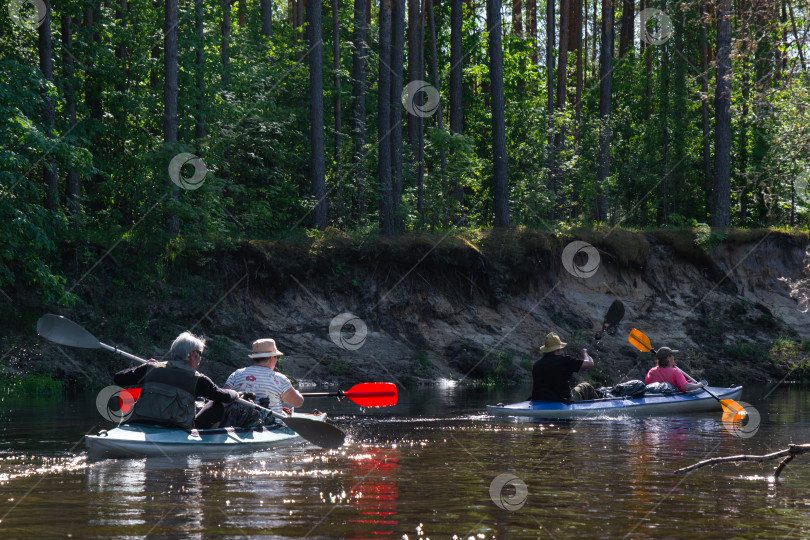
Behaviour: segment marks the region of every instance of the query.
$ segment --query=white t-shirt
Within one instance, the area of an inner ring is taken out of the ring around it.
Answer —
[[[269,408],[279,413],[283,413],[281,395],[292,387],[290,380],[284,375],[266,367],[256,365],[240,369],[231,374],[226,382],[227,386],[241,392],[251,392],[255,394],[257,401],[263,397],[269,397]]]

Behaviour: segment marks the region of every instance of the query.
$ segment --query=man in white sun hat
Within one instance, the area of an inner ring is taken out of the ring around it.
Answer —
[[[288,378],[275,370],[278,360],[284,353],[278,350],[275,340],[267,338],[254,341],[252,345],[252,353],[248,356],[253,359],[253,365],[248,367],[239,369],[230,375],[225,384],[225,388],[230,388],[242,393],[253,393],[256,398],[256,403],[261,404],[279,413],[285,412],[284,403],[292,408],[303,406],[304,398],[292,385]]]

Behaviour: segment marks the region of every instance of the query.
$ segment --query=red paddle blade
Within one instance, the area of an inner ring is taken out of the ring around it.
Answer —
[[[358,405],[365,407],[383,407],[396,405],[398,400],[396,385],[392,383],[359,383],[342,394]]]
[[[141,392],[141,388],[131,388],[122,390],[119,394],[119,407],[122,414],[128,414],[139,397]]]
[[[628,337],[628,340],[634,347],[643,352],[648,352],[652,350],[651,344],[649,338],[645,334],[635,328],[631,330],[631,331]]]

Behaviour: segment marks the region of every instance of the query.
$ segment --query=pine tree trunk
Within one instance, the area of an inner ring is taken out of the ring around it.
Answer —
[[[120,43],[116,48],[116,57],[119,61],[121,72],[121,76],[116,85],[118,92],[122,93],[126,91],[126,84],[128,81],[129,76],[128,67],[126,64],[126,59],[128,56],[128,51],[126,46],[124,43]],[[127,26],[125,15],[128,10],[128,0],[120,0],[118,5],[119,9],[116,17],[118,26],[123,29]]]
[[[487,16],[487,28],[489,39],[490,73],[492,125],[492,134],[494,198],[495,227],[505,227],[510,225],[508,190],[508,183],[505,129],[505,114],[503,68],[503,54],[501,32],[501,0],[491,0]]]
[[[341,167],[342,127],[342,110],[340,71],[340,41],[339,0],[332,0],[331,11],[332,11],[333,45],[333,67],[334,77],[333,81],[335,89],[334,116],[334,124],[335,128],[334,143],[335,180],[337,183],[336,195],[337,215],[337,221],[342,225],[344,221],[344,204],[343,183]]]
[[[311,154],[311,178],[312,194],[316,202],[313,212],[313,226],[321,230],[325,229],[327,225],[327,206],[325,180],[324,106],[323,101],[323,76],[321,4],[323,0],[309,0],[307,8],[308,24],[310,91],[310,132]]]
[[[426,9],[428,17],[431,39],[431,59],[432,63],[431,67],[432,79],[433,84],[437,89],[441,87],[441,82],[439,78],[436,32],[433,5],[432,0],[426,0]],[[440,155],[442,192],[446,194],[445,187],[445,176],[447,168],[447,158],[445,150],[442,150]],[[439,130],[444,130],[443,114],[442,110],[441,99],[437,107],[436,116],[437,126]],[[419,201],[420,215],[422,212],[423,197],[422,186],[419,186]]]
[[[739,156],[738,161],[742,179],[744,184],[740,194],[740,225],[745,226],[747,219],[747,213],[748,201],[747,190],[749,135],[749,126],[748,121],[750,110],[750,94],[751,86],[749,69],[750,57],[750,29],[748,16],[741,16],[742,22],[740,45],[741,61],[741,76],[742,113],[740,118],[739,139]]]
[[[424,70],[422,65],[421,44],[421,32],[420,25],[422,18],[419,0],[408,0],[408,82],[422,80]],[[421,216],[421,191],[424,171],[420,136],[422,129],[423,118],[415,114],[408,114],[408,134],[411,151],[415,182],[417,187],[417,209]],[[422,96],[421,92],[418,96],[408,96],[415,104],[422,105]]]
[[[627,53],[633,51],[634,31],[635,5],[635,0],[622,0],[622,9],[619,50],[619,58],[623,59]]]
[[[548,179],[552,202],[549,217],[552,221],[556,219],[556,197],[557,193],[556,184],[556,154],[554,144],[555,111],[554,90],[555,81],[554,74],[554,53],[556,45],[556,31],[555,4],[554,0],[548,0],[546,4],[546,60],[547,82],[547,109],[548,123],[547,138],[549,179]]]
[[[205,105],[206,101],[205,88],[205,51],[204,18],[204,0],[195,0],[195,23],[196,33],[195,78],[196,94],[195,113],[195,138],[198,139],[205,137]]]
[[[569,52],[575,52],[575,68],[576,72],[575,79],[575,93],[571,97],[575,110],[575,140],[578,146],[580,138],[579,128],[580,124],[582,107],[583,73],[582,54],[582,0],[570,0],[570,9]]]
[[[710,143],[711,132],[710,119],[708,85],[708,44],[707,31],[705,19],[706,15],[705,0],[700,0],[700,18],[701,22],[699,51],[700,55],[701,87],[702,137],[702,151],[704,175],[704,187],[707,198],[709,197],[713,185],[712,174],[712,167]]]
[[[717,4],[717,68],[715,102],[715,150],[714,185],[712,203],[711,226],[716,227],[730,227],[730,144],[731,138],[730,95],[731,61],[730,57],[731,41],[731,32],[730,19],[731,15],[730,0],[719,0]]]
[[[526,32],[530,42],[530,59],[532,65],[538,65],[538,51],[537,34],[538,30],[537,23],[537,0],[526,0]]]
[[[390,109],[391,101],[385,97],[390,97],[391,81],[391,71],[385,67],[385,59],[391,59],[392,4],[393,0],[381,0],[379,12],[379,56],[381,60],[379,68],[378,97],[378,136],[379,140],[378,153],[378,161],[380,185],[381,209],[380,213],[382,234],[386,236],[393,236],[395,231],[394,224],[391,169],[390,118]]]
[[[521,39],[523,38],[523,19],[522,14],[523,4],[522,0],[512,0],[512,33],[517,37]]]
[[[46,15],[38,29],[38,47],[40,68],[45,80],[53,84],[53,54],[51,35],[51,9],[50,0],[44,0]],[[58,172],[55,160],[49,154],[43,162],[43,181],[46,187],[45,208],[55,214],[59,208]],[[55,122],[55,105],[53,100],[46,91],[43,95],[42,109],[46,136],[50,139],[54,138]]]
[[[223,11],[221,25],[221,35],[222,91],[223,101],[227,103],[229,100],[228,94],[230,87],[230,55],[229,55],[231,36],[231,9],[233,0],[223,0]],[[231,157],[231,151],[229,141],[225,137],[224,144],[224,165],[222,169],[221,175],[224,180],[229,181],[231,177],[231,169],[230,165]]]
[[[568,77],[567,62],[570,22],[570,5],[573,0],[560,0],[560,28],[558,58],[556,100],[556,110],[558,114],[565,110],[567,97],[567,81]],[[554,144],[555,162],[560,164],[564,150],[565,130],[565,124],[561,121],[556,127]],[[554,205],[559,207],[562,202],[561,197],[562,188],[564,183],[564,176],[562,167],[556,166],[554,178],[553,201]]]
[[[67,13],[63,13],[62,18],[62,33],[61,31],[63,54],[63,60],[65,75],[65,104],[68,115],[69,132],[73,130],[77,123],[75,76],[75,64],[73,52],[73,18]],[[71,223],[74,228],[78,228],[81,211],[81,179],[78,172],[69,169],[67,173],[66,198],[66,205],[71,217]]]
[[[174,145],[178,140],[178,54],[177,43],[178,9],[177,0],[165,0],[164,45],[164,107],[163,128],[165,145]],[[168,215],[167,220],[167,232],[174,238],[179,232],[179,221],[176,215]],[[172,190],[172,197],[177,199],[177,189],[167,177],[166,183]]]
[[[265,38],[270,39],[272,36],[272,32],[273,0],[260,0],[261,22],[261,33]]]
[[[401,212],[400,208],[402,200],[402,155],[403,151],[402,128],[402,112],[403,108],[401,100],[403,85],[405,26],[405,0],[395,0],[392,4],[391,51],[391,58],[389,65],[392,72],[390,94],[391,133],[390,137],[391,151],[392,183],[392,209],[394,217],[395,232],[400,232],[403,227]]]
[[[599,140],[599,151],[597,180],[599,188],[599,193],[597,203],[597,221],[603,221],[607,219],[608,203],[608,198],[603,188],[603,183],[610,177],[611,143],[611,129],[610,125],[612,90],[611,86],[612,78],[612,65],[614,45],[614,0],[602,0],[602,13],[600,53],[600,94],[599,105],[600,117]]]
[[[450,25],[451,29],[450,48],[450,130],[451,134],[463,134],[463,109],[462,64],[463,60],[462,39],[463,24],[462,13],[462,0],[451,0],[451,6]],[[463,206],[463,190],[457,179],[453,179],[453,193],[460,208]]]
[[[366,2],[371,0],[354,0],[354,20],[353,37],[354,47],[352,71],[353,84],[352,99],[353,135],[353,168],[355,177],[357,204],[357,222],[363,224],[366,211],[366,170],[365,165],[366,153],[365,149],[366,127],[366,107],[365,103],[366,91],[366,69],[365,65],[366,55]]]

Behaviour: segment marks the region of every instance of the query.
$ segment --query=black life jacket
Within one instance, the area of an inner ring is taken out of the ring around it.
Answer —
[[[196,411],[195,406],[195,392],[199,374],[188,366],[174,365],[170,364],[164,367],[154,366],[145,376],[141,394],[135,405],[133,414],[129,421],[176,426],[186,429],[192,429]]]

